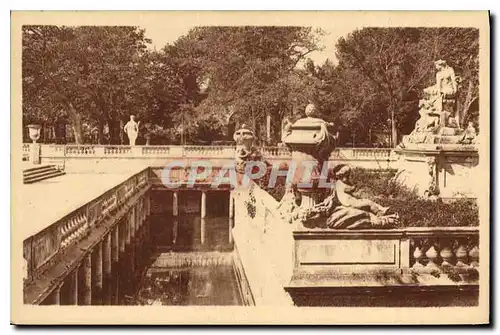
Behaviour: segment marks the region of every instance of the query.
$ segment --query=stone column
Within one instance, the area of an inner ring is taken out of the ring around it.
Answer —
[[[178,221],[175,217],[172,224],[172,242],[175,246],[177,240],[178,230]]]
[[[68,291],[68,304],[71,305],[78,305],[78,267],[73,273],[69,275],[67,279]]]
[[[111,296],[111,300],[110,304],[117,304],[118,292],[119,261],[120,259],[120,235],[119,224],[114,227],[112,233],[111,248],[112,270],[112,274],[110,286]]]
[[[82,305],[92,305],[92,259],[91,252],[85,256],[81,269],[82,271],[83,282],[82,291]]]
[[[125,220],[125,224],[126,230],[125,228],[126,234],[126,247],[130,245],[132,233],[132,224],[130,216],[130,212],[126,214]]]
[[[173,212],[173,216],[178,216],[178,193],[179,192],[175,191],[173,193],[173,209],[172,207]]]
[[[112,264],[114,264],[118,263],[120,248],[119,250],[120,245],[119,244],[120,240],[119,235],[119,227],[115,226],[111,233],[111,256]]]
[[[234,200],[232,192],[230,190],[229,199],[229,218],[232,219],[234,218]]]
[[[50,300],[50,304],[53,305],[60,305],[61,303],[61,288],[63,284],[62,282],[60,283],[59,283],[51,293],[49,298]]]
[[[119,232],[119,250],[122,255],[125,251],[126,242],[127,228],[127,222],[122,219],[119,223],[117,227],[117,229]]]
[[[135,272],[135,254],[136,242],[137,242],[135,237],[136,227],[136,206],[133,206],[131,210],[130,217],[129,217],[131,237],[130,235],[130,260],[131,274],[133,275]]]
[[[133,206],[130,212],[130,214],[131,238],[132,242],[134,240],[136,231],[137,229],[136,219],[136,215],[137,205]]]
[[[147,207],[146,213],[148,217],[151,213],[151,196],[149,192],[147,193],[146,202],[146,206],[147,204],[146,209]]]
[[[201,198],[201,218],[205,218],[206,216],[206,197],[207,199],[206,191],[202,191]]]
[[[206,221],[202,216],[200,223],[200,241],[202,245],[205,243],[206,227]]]
[[[96,246],[93,253],[93,265],[94,273],[92,277],[92,285],[94,290],[93,299],[93,304],[98,305],[102,304],[103,282],[103,246],[101,241]]]
[[[228,223],[229,227],[228,228],[228,237],[229,243],[232,243],[233,239],[232,241],[232,229],[234,220],[233,218],[229,218]]]
[[[112,260],[111,255],[111,232],[106,235],[106,236],[103,242],[103,258],[102,262],[103,272],[103,304],[110,305],[111,297],[110,298],[111,290],[111,278],[112,274],[111,273],[112,269],[111,265]]]

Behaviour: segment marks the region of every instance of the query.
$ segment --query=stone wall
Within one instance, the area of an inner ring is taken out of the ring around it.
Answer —
[[[233,190],[233,195],[235,203],[235,226],[233,230],[233,237],[235,249],[235,256],[239,261],[243,270],[251,291],[256,306],[288,306],[293,305],[291,298],[284,289],[291,277],[293,270],[293,247],[292,226],[282,220],[277,215],[276,207],[277,202],[266,192],[254,185],[251,191],[247,189]]]
[[[404,149],[395,151],[399,158],[395,165],[398,170],[397,180],[404,185],[411,189],[415,189],[419,195],[424,196],[434,193],[442,198],[448,199],[465,197],[470,198],[476,198],[479,193],[478,186],[474,181],[479,175],[479,171],[478,167],[479,161],[477,150],[427,149],[423,148],[420,150],[412,150]]]

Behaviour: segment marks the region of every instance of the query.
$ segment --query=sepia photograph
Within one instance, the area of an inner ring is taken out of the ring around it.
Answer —
[[[11,323],[20,324],[478,324],[489,321],[490,157],[490,65],[489,12],[479,12],[332,12],[85,12],[11,12],[11,200]]]

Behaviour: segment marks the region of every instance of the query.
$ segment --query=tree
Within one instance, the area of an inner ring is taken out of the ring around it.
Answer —
[[[258,132],[260,123],[268,114],[280,119],[284,111],[289,110],[290,95],[294,93],[292,87],[296,78],[295,68],[311,52],[318,49],[317,42],[317,34],[322,32],[302,27],[200,27],[193,29],[185,36],[176,41],[172,47],[178,57],[184,59],[195,72],[193,80],[200,86],[206,87],[200,98],[192,103],[200,120],[219,119],[219,127],[225,125],[227,114],[232,113],[232,118],[248,124]]]
[[[441,58],[446,60],[462,77],[467,84],[467,90],[461,92],[458,98],[460,104],[466,110],[478,93],[478,33],[477,29],[461,28],[364,28],[355,31],[344,38],[340,38],[336,46],[339,62],[337,75],[341,77],[344,84],[351,87],[344,92],[352,97],[350,104],[356,101],[354,110],[360,111],[362,117],[366,116],[366,107],[370,106],[379,112],[385,108],[387,112],[387,118],[391,120],[393,144],[395,146],[397,137],[396,131],[410,132],[418,115],[417,103],[423,88],[432,84],[435,79],[434,61]],[[378,118],[383,119],[382,114]]]
[[[83,143],[82,123],[96,124],[99,131],[99,140],[103,142],[103,132],[106,124],[109,128],[112,142],[118,143],[121,130],[121,121],[128,113],[144,114],[148,88],[146,79],[147,65],[142,61],[146,51],[146,44],[150,42],[144,35],[144,31],[134,27],[87,27],[23,26],[23,110],[26,115],[34,114],[29,111],[38,110],[51,117],[62,109],[69,116],[74,132],[76,143]]]

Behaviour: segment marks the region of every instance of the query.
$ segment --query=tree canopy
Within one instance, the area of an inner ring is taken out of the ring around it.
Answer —
[[[345,140],[355,133],[359,141],[364,141],[373,129],[388,129],[393,119],[393,132],[410,133],[418,114],[418,102],[423,88],[432,84],[435,78],[434,61],[443,58],[454,68],[460,80],[459,108],[465,115],[479,95],[478,30],[465,28],[364,28],[353,32],[336,43],[336,62],[328,61],[318,67],[308,56],[321,49],[320,40],[325,32],[309,27],[196,27],[158,51],[148,47],[150,43],[145,31],[137,27],[89,27],[23,26],[22,59],[23,83],[23,122],[53,124],[60,122],[71,125],[76,143],[90,142],[89,128],[99,143],[126,144],[122,128],[131,113],[141,122],[141,135],[156,137],[157,143],[178,143],[182,136],[186,142],[200,141],[207,142],[228,138],[224,130],[229,122],[250,125],[260,138],[264,138],[265,117],[271,117],[273,141],[278,141],[283,117],[295,118],[302,113],[307,103],[314,102],[325,118],[335,123]]]

